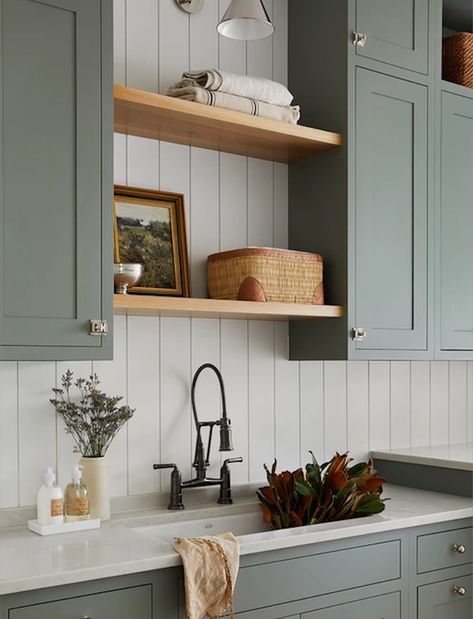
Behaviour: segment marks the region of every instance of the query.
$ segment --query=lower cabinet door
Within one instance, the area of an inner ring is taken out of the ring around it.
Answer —
[[[471,619],[473,612],[473,601],[472,597],[473,579],[471,576],[467,576],[423,586],[418,588],[418,619]]]
[[[9,619],[80,619],[84,618],[96,619],[100,618],[121,619],[153,619],[152,612],[152,585],[145,585],[129,588],[62,600],[10,609],[9,614]]]
[[[401,606],[400,593],[397,592],[347,603],[307,613],[301,614],[301,619],[400,619],[401,615]]]

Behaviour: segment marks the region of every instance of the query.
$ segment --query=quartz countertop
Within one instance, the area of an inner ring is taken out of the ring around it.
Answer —
[[[458,444],[423,447],[413,447],[405,449],[384,450],[380,451],[377,450],[372,452],[372,456],[375,460],[380,459],[391,461],[440,467],[460,470],[473,471],[473,443]]]
[[[30,532],[24,527],[5,527],[0,529],[0,595],[171,567],[180,565],[180,560],[169,544],[155,540],[135,530],[142,524],[165,522],[234,514],[257,509],[254,500],[242,499],[231,506],[204,505],[175,514],[162,510],[118,517],[96,530],[42,537]],[[330,541],[473,517],[472,499],[387,485],[383,496],[390,498],[383,513],[371,517],[279,531],[269,531],[239,537],[242,555]]]

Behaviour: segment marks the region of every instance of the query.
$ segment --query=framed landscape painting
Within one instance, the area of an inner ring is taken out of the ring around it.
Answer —
[[[121,186],[115,186],[114,197],[115,225],[115,262],[124,263],[139,263],[143,265],[144,271],[138,286],[129,289],[130,293],[178,296],[189,297],[189,278],[184,206],[184,195],[144,189]]]

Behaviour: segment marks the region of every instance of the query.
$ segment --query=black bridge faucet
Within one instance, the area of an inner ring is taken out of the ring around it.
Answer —
[[[209,465],[213,431],[215,426],[219,426],[220,436],[220,452],[233,451],[231,428],[231,421],[227,416],[225,390],[222,376],[219,370],[212,364],[208,363],[199,367],[194,376],[191,389],[191,400],[193,415],[197,433],[193,465],[197,475],[192,479],[183,483],[181,474],[176,464],[153,464],[154,470],[172,468],[171,481],[171,494],[168,509],[173,510],[184,510],[182,499],[182,489],[220,485],[218,504],[232,504],[229,464],[243,462],[241,457],[225,460],[220,471],[220,478],[207,477],[207,469]],[[197,414],[195,399],[195,390],[198,378],[204,369],[210,369],[214,371],[218,379],[221,393],[222,411],[220,419],[213,421],[200,421]],[[207,449],[205,454],[202,436],[202,428],[209,428],[208,436]]]

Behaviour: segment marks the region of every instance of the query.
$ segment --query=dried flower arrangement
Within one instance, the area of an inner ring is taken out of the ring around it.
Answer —
[[[275,460],[270,472],[265,464],[268,484],[257,492],[264,521],[275,529],[281,529],[361,517],[379,513],[385,509],[385,500],[381,499],[382,485],[385,480],[376,474],[371,461],[348,466],[351,461],[347,453],[343,454],[336,453],[330,461],[320,465],[311,451],[312,462],[307,464],[304,472],[301,468],[293,472],[285,471],[280,473],[276,473],[277,461]]]
[[[73,382],[73,372],[69,370],[61,377],[62,388],[52,388],[56,397],[50,400],[60,417],[64,421],[67,433],[71,434],[82,456],[91,458],[104,457],[113,439],[122,427],[133,415],[135,411],[128,406],[117,407],[118,402],[122,400],[122,396],[109,397],[98,389],[100,382],[96,374],[92,375],[89,379],[79,378]],[[71,386],[76,387],[80,396],[78,401],[72,401],[71,396]]]

